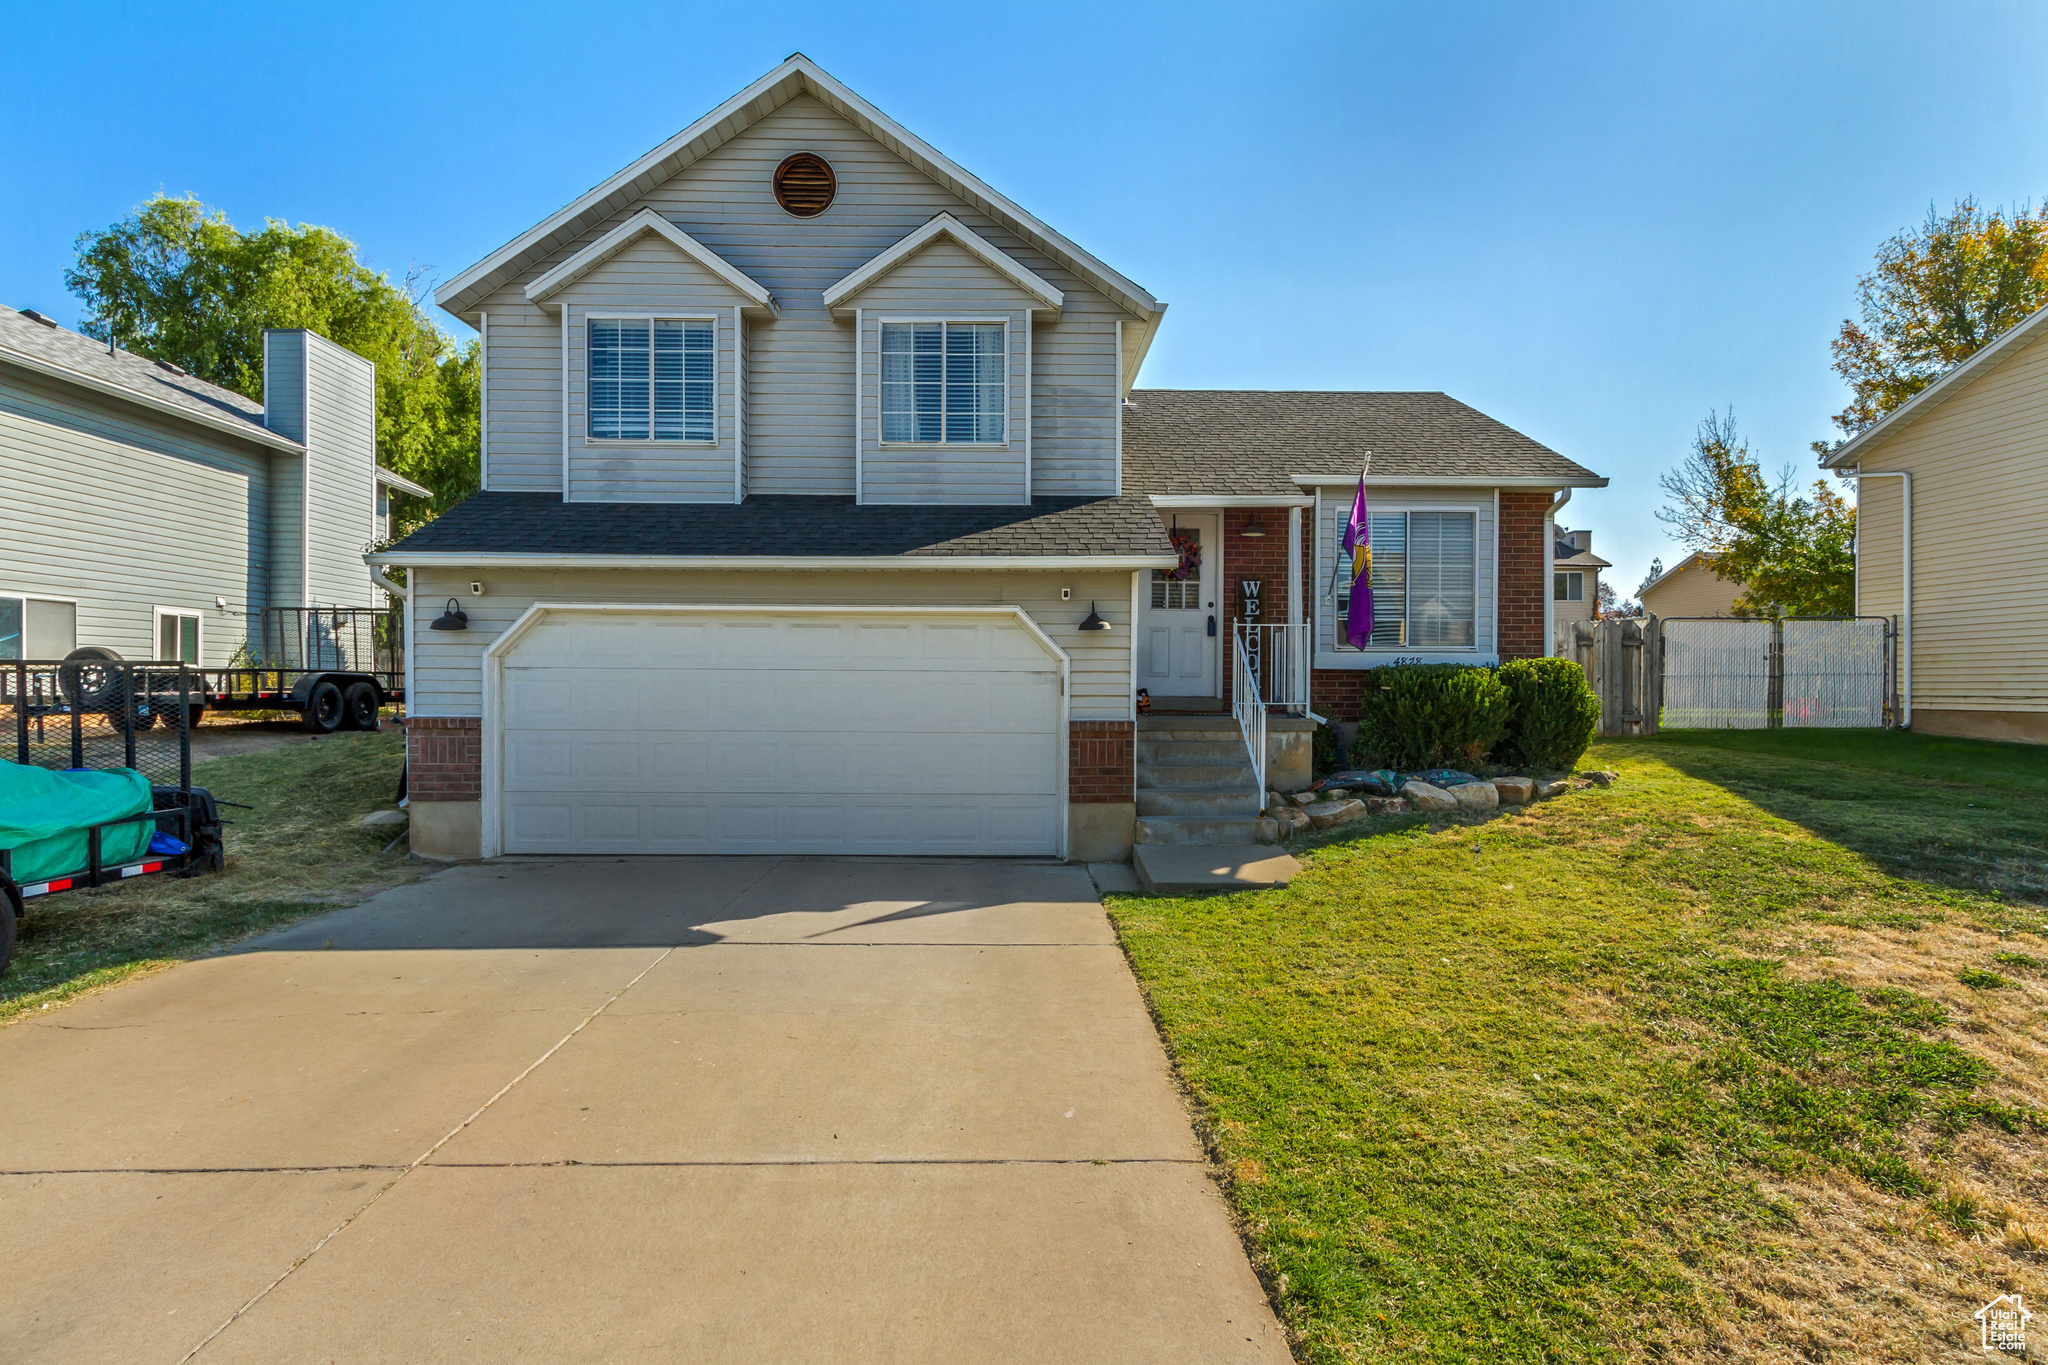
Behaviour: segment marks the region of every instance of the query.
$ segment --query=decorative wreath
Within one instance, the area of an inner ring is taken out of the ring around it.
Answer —
[[[1201,545],[1195,531],[1176,528],[1169,531],[1169,538],[1179,556],[1179,564],[1166,575],[1173,580],[1183,580],[1198,573],[1201,563]]]

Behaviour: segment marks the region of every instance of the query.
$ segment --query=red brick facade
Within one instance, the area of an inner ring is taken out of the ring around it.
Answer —
[[[1553,497],[1547,492],[1502,491],[1500,495],[1499,555],[1498,646],[1501,659],[1546,656],[1550,646],[1544,637],[1544,618],[1549,585],[1545,580],[1545,519]]]
[[[1221,628],[1225,636],[1221,664],[1221,687],[1224,703],[1230,704],[1233,672],[1230,653],[1237,623],[1254,619],[1263,624],[1276,625],[1290,622],[1287,565],[1289,508],[1226,508],[1223,513]],[[1312,578],[1313,532],[1311,509],[1302,509],[1302,579],[1305,584]],[[1245,580],[1259,580],[1261,611],[1255,619],[1246,614]],[[1254,523],[1265,535],[1245,537],[1243,531]]]
[[[407,793],[413,801],[435,802],[476,801],[481,797],[481,720],[475,717],[414,717],[407,720]]]
[[[1070,726],[1069,759],[1069,798],[1071,803],[1130,803],[1135,801],[1135,724],[1130,721],[1071,721]]]

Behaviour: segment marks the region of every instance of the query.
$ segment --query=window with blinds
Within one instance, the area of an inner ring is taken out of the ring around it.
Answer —
[[[882,392],[882,441],[890,443],[1004,443],[1007,384],[1004,323],[884,323],[881,328]]]
[[[1371,580],[1375,622],[1368,649],[1448,649],[1473,647],[1476,639],[1475,513],[1430,511],[1372,513],[1369,518],[1372,543]],[[1350,600],[1349,591],[1339,591],[1333,598],[1336,650],[1357,653],[1344,634]]]
[[[715,442],[715,323],[709,319],[592,319],[587,320],[588,432],[590,440]]]

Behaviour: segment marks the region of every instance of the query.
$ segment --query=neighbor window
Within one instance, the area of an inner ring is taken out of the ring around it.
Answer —
[[[157,661],[174,661],[197,665],[200,661],[200,617],[195,613],[184,613],[159,609],[156,614],[157,632],[157,651],[155,657]]]
[[[0,593],[0,660],[36,659],[43,660],[61,659],[76,647],[76,605],[69,601]]]
[[[1580,572],[1556,572],[1554,576],[1554,600],[1559,601],[1579,602],[1584,600],[1584,575]]]
[[[1414,512],[1371,513],[1371,590],[1373,594],[1374,626],[1367,648],[1468,649],[1475,644],[1476,588],[1474,565],[1476,518],[1472,512]],[[1333,598],[1336,649],[1353,651],[1343,631],[1350,600],[1348,590]]]
[[[588,434],[591,441],[715,441],[715,323],[709,319],[592,319],[588,320]]]
[[[882,395],[882,441],[893,443],[960,443],[999,444],[1004,443],[1006,398],[1005,323],[910,322],[881,325]]]
[[[25,602],[23,598],[0,596],[0,660],[19,660],[25,658],[24,633]]]

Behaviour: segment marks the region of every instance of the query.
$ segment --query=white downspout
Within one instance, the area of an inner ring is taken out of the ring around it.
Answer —
[[[1859,468],[1856,474],[1859,484],[1858,556],[1860,561],[1862,529],[1860,517],[1860,480],[1867,477],[1899,477],[1902,481],[1902,614],[1900,648],[1902,657],[1901,672],[1901,729],[1910,729],[1912,722],[1913,694],[1913,488],[1911,472],[1902,471],[1864,471]],[[1860,574],[1859,570],[1856,608],[1860,612]]]
[[[397,583],[389,577],[380,569],[372,568],[371,573],[373,581],[397,598],[404,600],[408,599],[409,595],[405,587]]]
[[[1568,487],[1561,490],[1546,512],[1544,535],[1542,598],[1543,604],[1544,657],[1551,657],[1556,651],[1554,612],[1554,556],[1556,536],[1556,515],[1572,499],[1572,489]]]

